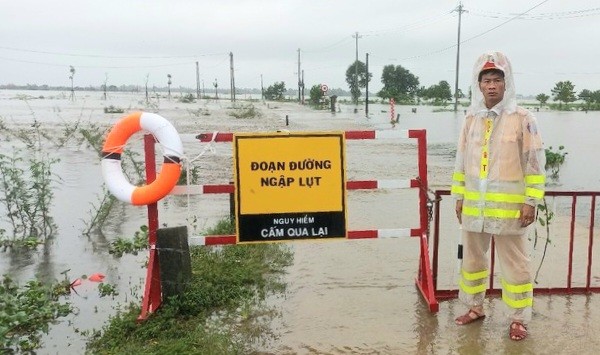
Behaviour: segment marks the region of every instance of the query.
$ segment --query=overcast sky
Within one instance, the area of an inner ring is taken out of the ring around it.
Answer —
[[[298,80],[298,51],[307,89],[316,84],[346,89],[345,72],[355,59],[357,42],[354,36],[358,33],[358,57],[361,62],[369,52],[369,68],[373,76],[369,91],[380,90],[382,68],[388,64],[401,65],[420,79],[420,85],[427,87],[446,79],[454,89],[457,48],[458,1],[448,0],[188,0],[83,0],[73,1],[5,0],[0,3],[0,83],[69,85],[69,65],[75,68],[75,86],[101,86],[107,78],[108,85],[133,84],[143,86],[148,75],[148,85],[167,86],[167,74],[171,74],[174,88],[196,86],[196,60],[199,64],[200,79],[208,92],[216,78],[220,88],[228,88],[230,73],[229,53],[233,52],[236,88],[260,88],[262,75],[264,87],[283,80],[288,88],[296,88]],[[571,80],[577,92],[583,89],[600,90],[600,0],[507,0],[485,1],[465,0],[462,17],[459,76],[459,88],[467,93],[474,61],[481,53],[491,50],[503,51],[511,59],[518,93],[525,95],[549,94],[557,81]]]

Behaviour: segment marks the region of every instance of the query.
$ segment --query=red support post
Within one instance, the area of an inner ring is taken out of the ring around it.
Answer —
[[[572,284],[573,262],[574,240],[575,229],[576,207],[577,196],[575,195],[572,199],[571,219],[570,232],[570,242],[568,260],[568,270],[567,289],[571,289]]]
[[[590,291],[589,290],[591,285],[591,273],[593,257],[593,241],[594,233],[595,217],[595,213],[596,195],[593,195],[591,200],[590,217],[589,235],[588,244],[588,257],[586,277],[586,290]]]
[[[409,138],[416,138],[418,145],[418,169],[420,184],[419,200],[420,218],[420,227],[424,233],[428,233],[427,229],[428,227],[427,192],[428,188],[427,167],[427,147],[426,130],[409,130]]]
[[[416,284],[427,303],[431,312],[439,312],[439,304],[435,296],[435,290],[429,253],[428,236],[429,230],[428,195],[427,160],[427,143],[425,130],[409,130],[409,138],[417,138],[418,159],[419,189],[420,235],[420,255],[419,268],[416,280]]]
[[[157,203],[147,204],[148,214],[148,241],[150,249],[148,267],[146,277],[144,293],[141,312],[138,318],[138,322],[147,319],[149,313],[153,313],[161,305],[162,299],[162,293],[160,279],[160,267],[156,247],[156,243],[158,224],[158,212]],[[146,183],[149,184],[156,179],[155,144],[155,139],[153,135],[147,134],[144,137],[144,143],[146,174]]]

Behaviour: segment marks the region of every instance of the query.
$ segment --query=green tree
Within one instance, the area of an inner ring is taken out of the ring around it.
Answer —
[[[366,67],[365,63],[360,61],[356,61],[351,65],[349,66],[346,72],[346,82],[348,83],[353,101],[358,104],[358,99],[361,95],[360,88],[365,88],[367,83],[367,78]],[[372,75],[370,72],[368,76],[368,81],[370,81]],[[358,77],[355,75],[358,74]]]
[[[383,69],[381,79],[383,86],[380,92],[379,90],[378,96],[384,99],[394,98],[398,102],[412,102],[419,88],[419,82],[418,77],[415,76],[408,70],[399,65],[398,66],[390,65],[386,65]]]
[[[540,102],[540,108],[548,101],[549,97],[549,96],[543,93],[541,93],[536,96],[536,100]]]
[[[427,100],[433,100],[433,105],[440,105],[445,106],[452,97],[450,86],[447,81],[440,81],[438,84],[430,86],[429,88],[425,89],[423,87],[419,90],[420,96]]]
[[[570,102],[574,102],[577,98],[575,94],[575,89],[574,91],[575,86],[569,81],[561,81],[556,83],[554,88],[552,90],[553,95],[554,95],[553,99],[560,102],[560,107],[562,107],[562,103],[568,104]]]
[[[276,82],[272,85],[266,88],[265,93],[264,92],[265,99],[270,100],[283,100],[284,98],[284,94],[286,91],[285,84],[282,80],[282,82]]]
[[[323,97],[324,95],[320,85],[315,85],[311,87],[309,94],[310,98],[309,99],[311,104],[314,105],[318,105]]]
[[[593,92],[592,91],[591,96],[592,102],[594,102],[596,104],[600,104],[600,90],[597,90]]]

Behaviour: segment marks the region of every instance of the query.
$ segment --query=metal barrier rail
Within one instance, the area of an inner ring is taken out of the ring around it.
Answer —
[[[427,184],[426,157],[426,135],[425,130],[363,130],[361,131],[344,131],[344,137],[348,140],[368,140],[401,138],[399,139],[414,138],[418,139],[419,177],[414,179],[400,180],[371,180],[347,181],[345,187],[349,190],[381,189],[386,188],[394,189],[401,188],[421,188],[423,185],[426,192]],[[420,220],[420,228],[383,229],[361,230],[348,231],[347,239],[365,239],[399,237],[411,236],[416,237],[420,236],[427,227],[427,213],[426,204],[427,196],[421,196],[423,192],[421,190],[420,199],[425,198],[424,204],[420,204],[422,218]],[[175,195],[221,193],[226,193],[230,194],[235,192],[235,187],[231,184],[221,184],[219,185],[199,185],[177,186],[169,193]],[[235,235],[208,235],[191,237],[189,242],[193,245],[203,245],[236,244]],[[197,134],[196,138],[201,142],[232,142],[234,138],[234,133],[223,132]]]
[[[571,209],[569,239],[567,276],[567,285],[564,287],[534,287],[534,294],[544,294],[548,295],[557,294],[573,294],[600,293],[600,287],[591,287],[593,255],[592,251],[593,243],[595,221],[596,197],[600,195],[600,191],[546,191],[545,196],[556,196],[571,197]],[[572,285],[573,275],[573,258],[575,235],[575,227],[577,204],[578,197],[591,197],[590,215],[588,237],[586,268],[586,279],[585,286],[577,287]],[[433,237],[432,270],[435,297],[442,300],[456,298],[458,294],[458,289],[450,289],[440,290],[437,288],[440,233],[440,202],[441,196],[446,196],[450,195],[450,190],[435,190],[436,202],[434,209],[434,225],[432,237]],[[501,288],[495,288],[493,278],[495,265],[494,250],[495,252],[493,240],[490,248],[491,262],[489,286],[485,293],[496,296],[501,294]]]
[[[398,138],[412,138],[417,139],[418,171],[418,177],[407,181],[391,180],[347,181],[347,189],[367,189],[405,187],[419,188],[419,228],[393,229],[359,230],[347,232],[347,239],[372,238],[380,238],[410,236],[419,237],[420,245],[420,255],[417,275],[415,279],[415,284],[420,291],[422,296],[427,303],[431,312],[437,312],[440,308],[434,294],[434,287],[429,254],[428,233],[429,224],[428,207],[427,148],[426,130],[405,130],[383,131],[372,130],[368,131],[344,131],[345,139],[375,139]],[[162,302],[158,259],[155,246],[158,227],[158,214],[157,203],[147,205],[148,213],[150,254],[141,313],[137,320],[146,319],[148,315],[159,307]],[[148,184],[155,180],[156,176],[155,149],[155,140],[153,136],[147,134],[144,138],[144,143],[146,170],[146,179]],[[201,185],[178,187],[174,189],[173,194],[203,193],[234,193],[234,186],[228,184],[224,185]],[[220,235],[218,236],[202,236],[197,239],[197,244],[208,245],[236,244],[236,235]],[[203,142],[233,142],[234,133],[220,133],[216,132],[199,134],[196,138]]]

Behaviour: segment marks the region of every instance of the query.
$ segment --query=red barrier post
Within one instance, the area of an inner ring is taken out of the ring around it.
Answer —
[[[148,241],[150,249],[148,267],[146,277],[144,293],[141,312],[138,318],[138,322],[147,319],[148,315],[156,310],[161,305],[162,299],[162,293],[160,279],[160,269],[156,247],[156,243],[158,224],[158,212],[157,203],[147,204],[148,216]],[[153,135],[147,134],[144,137],[144,143],[146,174],[146,183],[150,185],[156,178],[155,146],[155,139]]]

